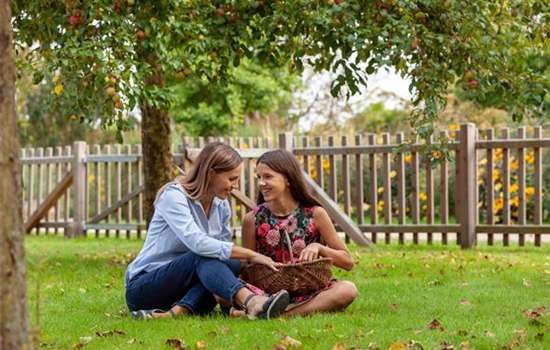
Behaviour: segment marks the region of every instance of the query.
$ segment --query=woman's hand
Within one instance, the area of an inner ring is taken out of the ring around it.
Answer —
[[[280,266],[280,263],[277,263],[274,261],[269,257],[255,252],[248,260],[252,263],[262,264],[267,266],[273,270],[274,271],[278,271],[277,266]]]
[[[320,253],[319,252],[322,246],[321,244],[317,243],[310,243],[301,253],[299,259],[301,261],[311,261],[316,259],[319,258]]]

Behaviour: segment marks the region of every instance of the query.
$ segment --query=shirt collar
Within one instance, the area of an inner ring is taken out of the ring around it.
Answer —
[[[216,197],[213,198],[212,207],[216,207],[223,201],[220,198]],[[197,205],[201,207],[202,207],[202,202],[199,200],[194,200],[193,202]]]

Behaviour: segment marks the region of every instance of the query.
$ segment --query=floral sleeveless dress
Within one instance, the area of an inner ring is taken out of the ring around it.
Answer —
[[[306,246],[312,243],[319,243],[321,240],[321,234],[315,229],[314,212],[314,207],[299,207],[292,213],[284,217],[274,215],[270,210],[266,202],[257,206],[253,210],[255,217],[256,251],[264,255],[271,257],[273,261],[284,263],[291,263],[290,254],[287,240],[285,236],[284,231],[288,232],[295,262],[299,259],[301,253]],[[333,278],[325,288],[306,295],[298,296],[291,296],[290,303],[287,310],[298,306],[310,300],[323,291],[329,288],[338,281]]]

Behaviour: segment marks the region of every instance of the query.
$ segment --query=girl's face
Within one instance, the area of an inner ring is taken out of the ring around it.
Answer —
[[[267,165],[260,162],[257,166],[257,174],[259,189],[263,195],[266,202],[274,200],[282,197],[288,193],[289,183],[283,174],[276,172]]]
[[[241,163],[238,167],[230,171],[224,172],[219,173],[213,172],[213,177],[211,183],[211,191],[213,195],[223,200],[227,199],[229,195],[233,189],[238,188],[238,185],[243,166]]]

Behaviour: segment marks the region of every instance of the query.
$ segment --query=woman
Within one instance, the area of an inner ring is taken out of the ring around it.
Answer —
[[[322,257],[331,257],[335,266],[349,271],[353,268],[354,262],[349,251],[337,234],[328,214],[306,189],[299,163],[292,153],[284,150],[275,150],[263,154],[257,161],[257,175],[259,188],[258,203],[254,210],[246,215],[243,221],[243,247],[257,251],[277,262],[290,262],[289,250],[285,239],[283,229],[287,232],[291,241],[295,261],[310,261]],[[353,302],[357,294],[357,290],[353,282],[332,280],[325,288],[308,295],[291,296],[291,302],[284,315],[303,315],[315,312],[342,310]]]
[[[276,318],[287,306],[289,297],[285,290],[269,297],[252,293],[237,277],[241,267],[239,258],[266,265],[276,271],[276,264],[272,259],[246,248],[235,246],[231,241],[229,223],[231,214],[227,198],[232,190],[237,187],[242,169],[242,159],[234,149],[220,142],[209,143],[201,152],[188,175],[166,185],[160,189],[155,202],[155,211],[149,227],[144,246],[136,258],[128,267],[125,278],[127,304],[134,318],[147,319],[178,316],[185,314],[207,314],[216,306],[215,295],[229,301],[235,306],[244,308],[249,318]]]

